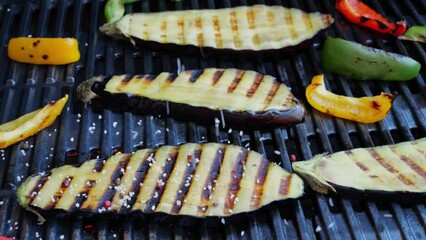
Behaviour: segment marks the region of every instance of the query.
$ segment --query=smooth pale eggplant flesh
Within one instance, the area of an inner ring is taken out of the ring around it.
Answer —
[[[293,169],[306,180],[313,189],[321,193],[326,193],[330,191],[335,192],[340,195],[341,192],[349,193],[359,191],[364,194],[383,194],[387,195],[404,194],[411,194],[424,197],[426,192],[426,138],[396,144],[367,148],[359,148],[351,150],[343,151],[328,155],[317,155],[311,160],[296,162],[293,163]]]
[[[195,217],[224,216],[253,211],[274,201],[300,197],[303,193],[303,182],[301,178],[286,171],[274,163],[270,162],[259,153],[237,146],[213,143],[201,144],[188,143],[180,146],[165,146],[155,149],[144,149],[131,154],[125,154],[115,155],[105,160],[89,160],[78,166],[67,165],[31,176],[18,188],[17,193],[20,205],[33,211],[48,212],[54,212],[103,214],[113,213],[119,215],[123,215],[135,213],[162,213]]]
[[[134,13],[128,14],[116,22],[107,24],[100,27],[100,31],[110,36],[129,39],[134,45],[136,39],[148,42],[156,42],[162,44],[170,44],[242,51],[254,51],[280,49],[295,46],[313,37],[320,31],[330,26],[334,21],[331,15],[318,13],[307,13],[295,8],[290,9],[280,6],[253,5],[255,6],[241,6],[232,8],[193,10],[169,11],[154,13]]]
[[[278,82],[275,78],[252,71],[233,69],[219,69],[211,68],[209,69],[184,71],[178,75],[171,73],[162,73],[158,75],[121,75],[109,77],[95,77],[78,85],[77,92],[80,100],[85,103],[90,103],[96,108],[107,108],[115,110],[128,111],[141,114],[150,114],[169,115],[179,119],[211,124],[215,122],[215,118],[224,121],[231,126],[258,128],[281,126],[285,126],[303,121],[306,113],[305,108],[299,100],[295,98],[286,85]]]

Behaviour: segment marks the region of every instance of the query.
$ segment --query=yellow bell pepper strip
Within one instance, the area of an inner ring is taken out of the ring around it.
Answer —
[[[10,59],[19,62],[43,65],[60,65],[72,63],[78,61],[80,58],[80,53],[78,47],[78,41],[74,38],[35,38],[20,37],[16,38],[11,38],[8,45],[8,55]]]
[[[68,99],[68,95],[66,95],[57,101],[48,104],[42,108],[32,112],[24,115],[14,120],[1,125],[0,126],[0,150],[25,139],[30,136],[34,135],[43,129],[51,125],[62,111]]]
[[[312,80],[311,84],[306,89],[306,97],[311,106],[324,113],[337,117],[363,123],[373,123],[382,120],[390,109],[393,101],[397,95],[388,93],[381,93],[381,95],[369,97],[362,97],[360,98],[337,95],[327,90],[324,85],[324,75],[317,75]]]

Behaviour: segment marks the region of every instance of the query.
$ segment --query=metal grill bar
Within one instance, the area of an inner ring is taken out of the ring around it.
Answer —
[[[425,70],[417,78],[408,83],[360,82],[353,83],[335,75],[326,74],[328,88],[349,96],[372,95],[380,91],[397,91],[400,95],[387,119],[376,124],[359,124],[332,118],[311,109],[305,123],[293,127],[270,130],[244,131],[214,128],[157,116],[140,116],[128,113],[121,114],[105,110],[99,113],[89,107],[76,114],[73,104],[69,104],[55,124],[33,137],[0,152],[0,235],[13,236],[20,239],[34,239],[40,237],[44,239],[115,239],[155,238],[164,239],[178,238],[233,239],[249,238],[260,239],[373,239],[426,239],[426,208],[424,204],[389,204],[343,199],[332,196],[319,195],[308,189],[306,196],[300,199],[275,203],[255,212],[224,219],[224,226],[221,219],[201,220],[182,218],[171,220],[152,215],[142,219],[128,219],[120,220],[69,218],[64,220],[52,218],[44,225],[38,226],[36,217],[18,206],[11,186],[17,186],[30,174],[61,165],[80,163],[90,158],[105,157],[118,152],[131,152],[141,148],[181,144],[187,142],[227,142],[255,149],[291,172],[290,154],[300,159],[307,159],[318,153],[393,143],[426,136],[426,95]],[[299,8],[309,12],[316,11],[332,13],[337,22],[329,29],[312,40],[312,44],[297,52],[289,55],[260,56],[256,59],[242,57],[236,60],[223,56],[211,59],[133,48],[130,44],[113,41],[96,30],[104,20],[102,10],[105,3],[97,1],[65,1],[17,2],[0,0],[0,122],[5,122],[36,109],[66,93],[70,94],[70,103],[76,100],[74,93],[76,85],[87,78],[101,74],[177,72],[180,68],[190,69],[210,67],[234,67],[254,70],[272,75],[287,84],[298,97],[303,99],[305,89],[313,75],[321,72],[319,47],[327,35],[338,36],[390,51],[412,56],[425,66],[426,54],[422,44],[397,41],[349,23],[335,9],[332,1],[233,0],[213,1],[147,1],[126,5],[126,12],[143,12],[188,9],[230,7],[240,5],[265,4]],[[77,36],[82,60],[68,66],[34,66],[8,61],[6,45],[9,37],[28,36]],[[403,0],[386,2],[364,1],[380,12],[396,18],[405,18],[410,25],[423,25],[426,21],[426,3]],[[31,147],[26,150],[21,147],[24,143]]]

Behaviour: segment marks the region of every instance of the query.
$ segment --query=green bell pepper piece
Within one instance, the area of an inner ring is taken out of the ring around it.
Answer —
[[[404,35],[400,36],[399,39],[405,40],[416,41],[426,43],[426,26],[415,26],[411,27],[406,31]]]
[[[387,80],[404,81],[414,78],[419,73],[421,66],[419,62],[409,57],[393,53],[387,52],[383,50],[369,47],[353,42],[337,38],[328,37],[325,42],[323,47],[321,59],[323,69],[327,71],[356,79],[361,80]]]

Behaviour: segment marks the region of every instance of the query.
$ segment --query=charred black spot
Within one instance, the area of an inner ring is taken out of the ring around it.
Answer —
[[[35,41],[33,43],[33,47],[37,47],[40,42],[40,40]]]
[[[376,102],[377,101],[372,101],[371,104],[371,106],[375,109],[379,110],[381,106],[381,105]]]
[[[370,19],[364,16],[361,16],[360,19],[360,23],[364,23],[370,21]]]
[[[21,50],[24,50],[26,48],[22,47],[21,46]]]
[[[48,59],[48,55],[43,55],[42,58],[43,60],[47,60]]]
[[[215,71],[214,75],[212,81],[213,79],[213,84],[216,84],[220,79],[223,74],[224,70],[219,70]]]
[[[29,56],[30,58],[34,58],[34,55],[30,54]]]
[[[169,73],[168,78],[167,76],[167,81],[172,82],[177,78],[177,74],[173,73]]]
[[[387,25],[378,20],[375,20],[379,28],[384,30],[389,28]]]

